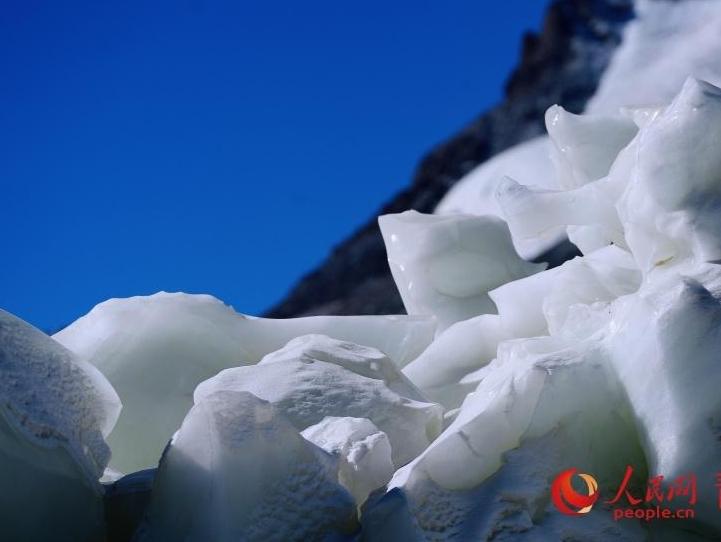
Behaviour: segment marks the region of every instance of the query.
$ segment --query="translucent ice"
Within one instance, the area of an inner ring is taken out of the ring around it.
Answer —
[[[194,393],[196,402],[219,390],[248,391],[270,402],[291,421],[299,431],[322,421],[326,416],[367,418],[386,434],[391,443],[393,462],[398,468],[420,454],[440,432],[442,409],[439,405],[429,402],[400,372],[387,357],[377,350],[316,335],[296,338],[282,349],[267,356],[257,365],[227,369],[199,385]]]
[[[477,317],[459,322],[446,329],[418,358],[403,369],[404,374],[431,399],[440,403],[447,409],[458,408],[467,394],[475,388],[475,384],[464,384],[460,381],[469,373],[485,365],[495,358],[498,345],[502,340],[509,338],[510,334],[498,315],[482,315]]]
[[[280,348],[296,336],[316,332],[380,348],[396,362],[403,364],[417,356],[433,338],[434,324],[431,318],[392,316],[314,317],[284,320],[254,318],[239,314],[212,296],[159,293],[151,296],[108,300],[54,336],[59,342],[100,369],[114,386],[126,406],[109,440],[113,453],[112,466],[119,471],[126,472],[154,466],[169,438],[179,425],[192,403],[192,393],[197,384],[225,368],[256,363],[266,354]]]
[[[559,106],[552,106],[546,113],[545,120],[547,129],[553,144],[552,158],[556,169],[557,186],[566,190],[579,187],[606,176],[620,151],[629,144],[638,129],[631,119],[620,115],[608,116],[574,115]]]
[[[489,291],[506,282],[530,275],[544,268],[546,264],[532,264],[521,259],[515,251],[508,228],[502,220],[489,216],[456,215],[438,216],[408,211],[404,213],[380,216],[379,223],[386,245],[390,267],[408,314],[434,315],[438,320],[439,332],[459,321],[482,314],[495,313],[495,307],[488,295]]]
[[[643,476],[662,476],[667,487],[697,476],[696,523],[686,521],[683,528],[714,537],[721,531],[713,479],[720,455],[721,404],[717,392],[721,379],[717,353],[721,347],[721,157],[721,89],[690,78],[669,106],[624,111],[628,121],[620,117],[575,117],[555,108],[547,116],[559,179],[556,189],[537,189],[507,180],[498,185],[499,204],[516,238],[533,238],[563,224],[584,255],[559,267],[510,282],[488,292],[499,313],[458,322],[439,335],[431,346],[403,370],[421,389],[450,409],[460,404],[448,428],[416,459],[395,473],[390,486],[396,488],[392,519],[406,528],[415,524],[431,539],[481,539],[506,536],[521,540],[590,539],[599,529],[615,540],[644,540],[648,534],[630,521],[622,526],[610,520],[607,508],[594,507],[585,532],[548,504],[549,481],[569,465],[591,473],[606,491],[618,487],[628,464]],[[657,527],[652,536],[668,539],[683,535],[669,527]],[[385,509],[382,499],[370,503],[370,518],[376,503],[382,516]],[[644,496],[645,485],[634,488]]]
[[[558,189],[556,174],[551,160],[551,146],[548,136],[542,136],[520,144],[498,154],[477,167],[455,184],[451,188],[436,208],[435,213],[442,215],[462,214],[503,216],[495,196],[498,185],[505,176],[511,177],[522,184],[549,189]],[[519,254],[526,259],[534,258],[560,241],[565,235],[563,227],[559,226],[535,238],[514,238],[513,242]]]
[[[326,417],[321,422],[305,429],[301,435],[335,457],[339,459],[339,481],[353,496],[358,506],[361,506],[372,491],[386,485],[395,471],[391,457],[392,452],[388,437],[368,419],[344,417]]]
[[[43,333],[7,312],[0,310],[0,479],[3,487],[0,493],[0,509],[2,513],[0,524],[0,539],[37,541],[50,540],[103,540],[102,488],[98,482],[110,457],[110,450],[103,439],[113,427],[120,409],[120,401],[107,380],[93,367],[78,360],[71,352]]]

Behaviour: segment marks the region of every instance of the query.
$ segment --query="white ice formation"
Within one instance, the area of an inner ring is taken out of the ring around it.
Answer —
[[[227,369],[196,387],[195,402],[220,390],[249,392],[271,403],[290,420],[298,430],[303,430],[322,421],[326,416],[367,418],[386,435],[391,444],[393,462],[397,468],[410,461],[426,448],[442,429],[442,408],[434,403],[430,403],[384,354],[375,349],[333,339],[320,335],[308,335],[292,340],[282,349],[268,355],[256,365]]]
[[[548,136],[542,136],[520,144],[498,154],[481,164],[454,185],[438,205],[435,212],[440,215],[470,214],[481,216],[493,216],[504,218],[495,196],[498,185],[504,177],[508,176],[525,185],[532,185],[544,188],[555,188],[555,174],[553,165],[550,159],[551,148]],[[513,239],[514,246],[520,255],[528,259],[533,258],[563,239],[565,233],[562,226],[548,231],[544,236],[537,239]]]
[[[721,533],[714,480],[721,457],[721,372],[717,353],[721,348],[721,221],[721,89],[691,77],[668,106],[578,117],[553,107],[546,116],[556,175],[555,188],[532,188],[507,178],[496,185],[498,205],[516,239],[537,239],[562,227],[584,254],[549,271],[526,266],[515,254],[507,227],[497,217],[429,216],[410,213],[381,218],[396,281],[410,310],[439,320],[441,331],[419,357],[398,365],[376,348],[318,334],[299,336],[254,364],[225,369],[195,388],[195,405],[165,454],[144,532],[161,536],[172,531],[177,509],[197,518],[181,532],[214,533],[219,539],[254,528],[265,534],[272,522],[228,509],[235,498],[218,480],[236,480],[246,454],[216,460],[217,450],[225,450],[219,426],[253,432],[259,429],[229,406],[232,398],[259,402],[285,424],[284,437],[294,441],[300,431],[331,463],[317,483],[349,491],[359,512],[362,540],[406,540],[701,540]],[[696,519],[667,524],[613,519],[611,508],[601,501],[581,518],[562,514],[550,500],[550,484],[558,473],[572,466],[595,477],[604,501],[612,498],[629,465],[635,472],[628,490],[644,499],[647,477],[663,475],[666,489],[693,474],[697,479]],[[352,527],[354,515],[336,507],[321,519],[308,511],[309,522],[281,515],[282,522],[304,533],[318,524],[329,537]],[[282,483],[276,490],[250,490],[251,499],[277,504],[287,499]],[[179,496],[192,492],[188,488],[210,487],[208,501],[195,510]],[[293,447],[277,461],[308,465],[307,454]],[[250,455],[261,458],[265,450],[253,444]],[[185,461],[205,465],[195,472]],[[304,516],[309,503],[295,504]]]
[[[635,18],[624,27],[622,43],[614,54],[610,64],[604,73],[596,92],[587,105],[586,112],[595,116],[615,116],[623,109],[640,119],[656,108],[670,102],[678,92],[689,74],[721,87],[721,11],[718,0],[695,0],[691,2],[678,2],[666,0],[634,0]],[[495,196],[497,186],[506,175],[520,184],[538,189],[558,189],[565,175],[562,169],[557,177],[554,162],[558,157],[554,145],[546,135],[512,147],[480,165],[453,186],[436,208],[438,214],[463,213],[504,217]],[[526,258],[535,257],[558,242],[563,235],[563,228],[551,228],[536,237],[512,239],[519,253]],[[604,149],[606,142],[592,140],[589,148]]]
[[[520,258],[514,248],[508,226],[501,219],[491,216],[455,215],[431,215],[408,211],[400,214],[380,216],[379,223],[387,249],[390,268],[408,314],[417,315],[434,315],[438,321],[438,330],[442,331],[455,323],[480,314],[494,312],[495,308],[487,292],[500,285],[532,274],[545,268],[545,264],[532,264]]]
[[[97,306],[89,313],[55,335],[55,339],[102,371],[118,392],[125,406],[109,441],[113,451],[112,468],[126,473],[156,465],[161,452],[192,404],[192,395],[196,385],[226,368],[258,363],[263,356],[280,348],[295,337],[311,333],[323,333],[333,337],[379,348],[401,365],[415,358],[432,341],[435,325],[432,317],[390,316],[314,317],[280,320],[249,317],[238,313],[212,296],[160,293],[151,296],[109,300]]]
[[[0,500],[0,540],[26,540],[32,542],[46,540],[74,541],[79,540],[101,540],[104,536],[102,489],[99,480],[110,457],[110,450],[104,439],[112,428],[120,410],[120,402],[112,387],[97,369],[78,360],[71,352],[37,329],[0,309]]]
[[[0,476],[14,491],[2,491],[0,539],[85,539],[103,539],[100,476],[108,461],[107,434],[116,468],[127,470],[154,465],[174,431],[159,466],[151,502],[136,541],[183,540],[544,541],[710,540],[721,537],[716,476],[721,466],[721,117],[721,55],[721,10],[717,0],[696,0],[694,11],[677,2],[639,0],[621,46],[583,117],[553,106],[545,116],[549,135],[515,147],[479,167],[453,189],[432,216],[409,212],[380,218],[392,270],[410,317],[322,317],[275,321],[243,316],[211,297],[167,294],[105,302],[52,339],[11,316],[0,312]],[[668,487],[693,475],[696,481],[695,519],[675,522],[615,521],[609,504],[629,465],[635,470],[629,492],[643,499],[648,477],[661,475]],[[561,514],[550,500],[550,484],[558,473],[571,467],[594,476],[602,497],[582,518]],[[525,262],[565,235],[584,255],[549,270]],[[116,429],[119,398],[90,362],[103,372],[125,404]]]
[[[301,431],[302,436],[339,459],[339,481],[353,496],[358,506],[362,506],[370,493],[386,485],[392,477],[395,470],[392,460],[392,449],[387,435],[381,431],[368,419],[347,417],[326,417],[320,422]]]
[[[276,542],[318,540],[340,540],[356,531],[356,508],[352,497],[338,482],[336,459],[302,437],[289,421],[268,403],[248,393],[221,391],[203,398],[191,409],[163,455],[155,482],[152,500],[145,521],[136,535],[136,542],[179,540],[190,542],[212,542],[259,541]]]
[[[432,398],[457,411],[450,426],[417,459],[396,473],[390,487],[400,488],[408,504],[398,513],[410,515],[429,539],[484,539],[493,533],[518,540],[556,539],[566,535],[592,540],[599,528],[613,533],[617,539],[641,540],[647,532],[631,522],[613,522],[604,508],[593,509],[586,524],[561,516],[548,502],[550,479],[570,465],[593,474],[607,494],[620,484],[627,464],[648,475],[662,475],[668,484],[692,472],[698,479],[696,520],[685,525],[702,533],[721,531],[714,480],[721,456],[721,398],[717,393],[721,380],[718,352],[721,347],[721,220],[721,89],[691,78],[668,106],[615,118],[594,117],[559,120],[570,115],[553,107],[547,116],[551,140],[565,155],[556,162],[559,188],[553,190],[524,187],[509,179],[499,185],[497,195],[514,235],[530,237],[563,224],[584,255],[560,266],[505,285],[489,294],[497,304],[498,314],[481,315],[450,327],[403,372]],[[625,118],[635,119],[638,126],[631,131]],[[558,122],[566,123],[559,136]]]

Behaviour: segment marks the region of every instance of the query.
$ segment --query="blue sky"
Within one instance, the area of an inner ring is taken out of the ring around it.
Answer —
[[[376,211],[382,202],[408,183],[420,155],[499,100],[505,78],[518,59],[521,33],[539,27],[546,2],[530,0],[414,2],[201,2],[38,2],[24,0],[4,3],[0,15],[0,306],[47,331],[67,324],[107,298],[153,293],[159,290],[211,293],[245,313],[260,313],[282,297],[300,276],[321,261],[331,248]]]

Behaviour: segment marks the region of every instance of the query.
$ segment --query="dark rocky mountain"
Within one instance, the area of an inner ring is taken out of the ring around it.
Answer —
[[[529,33],[524,36],[520,63],[507,80],[504,100],[472,122],[459,133],[430,151],[420,162],[411,185],[382,207],[377,214],[395,213],[411,209],[430,213],[452,185],[477,165],[511,146],[544,132],[543,117],[546,108],[556,103],[573,112],[580,112],[594,92],[614,50],[620,42],[623,25],[634,16],[632,0],[553,0],[548,9],[540,34]],[[336,247],[321,266],[304,277],[281,302],[267,312],[267,316],[278,317],[325,314],[378,314],[403,313],[404,309],[390,273],[376,215],[348,239]],[[555,266],[575,254],[575,247],[567,243],[538,258]]]

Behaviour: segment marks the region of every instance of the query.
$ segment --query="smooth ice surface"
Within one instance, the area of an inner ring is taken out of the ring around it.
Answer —
[[[206,396],[191,409],[163,455],[154,485],[152,500],[144,523],[136,537],[137,542],[180,540],[191,542],[234,542],[240,540],[251,542],[331,540],[352,534],[357,527],[355,502],[337,480],[337,464],[334,458],[299,435],[294,426],[270,405],[249,393],[223,391]]]
[[[488,295],[489,291],[504,283],[535,273],[545,268],[545,264],[533,264],[522,260],[515,251],[507,225],[500,219],[491,216],[453,215],[444,216],[423,214],[413,211],[379,217],[379,224],[386,246],[390,268],[408,314],[433,315],[438,319],[438,330],[442,331],[454,323],[482,314],[495,313],[496,309]]]
[[[102,371],[118,392],[125,406],[115,429],[108,439],[113,451],[112,466],[123,473],[155,466],[164,447],[192,404],[192,394],[197,384],[226,368],[256,363],[265,355],[280,348],[296,336],[317,332],[379,348],[400,365],[416,357],[432,339],[435,325],[431,318],[400,316],[314,317],[283,320],[252,318],[238,313],[212,296],[175,293],[159,293],[151,296],[109,300],[98,305],[89,313],[54,336],[57,340]]]
[[[567,190],[580,187],[588,183],[605,177],[619,152],[633,139],[637,132],[637,126],[632,120],[618,113],[612,116],[590,115],[575,115],[556,105],[548,109],[545,116],[545,122],[552,144],[553,151],[551,156],[556,169],[557,187]]]
[[[388,437],[368,419],[347,417],[326,417],[321,422],[305,429],[301,434],[305,438],[338,459],[339,463],[338,480],[353,496],[357,505],[361,506],[371,492],[387,484],[395,470],[391,457],[392,451]]]
[[[510,337],[510,332],[503,326],[500,315],[482,315],[456,323],[443,332],[417,359],[403,369],[404,374],[431,399],[440,403],[447,409],[453,409],[458,407],[475,386],[461,383],[462,378],[485,365],[495,358],[498,345],[501,341]]]
[[[0,540],[99,540],[102,535],[102,491],[98,481],[110,457],[110,451],[103,438],[113,427],[121,406],[117,396],[108,382],[95,368],[78,360],[70,351],[40,331],[7,312],[0,310],[0,479],[2,486],[0,493]]]
[[[299,431],[322,421],[326,416],[367,418],[387,435],[392,447],[393,462],[398,467],[410,461],[425,449],[441,430],[442,407],[427,400],[400,372],[387,357],[377,350],[316,335],[296,338],[282,349],[267,356],[257,365],[227,369],[199,385],[194,393],[196,403],[218,390],[248,391],[271,403],[290,420]]]
[[[703,81],[688,79],[679,94],[668,107],[657,114],[640,133],[628,150],[635,158],[628,173],[628,159],[613,175],[613,183],[625,174],[633,174],[635,182],[628,184],[617,205],[619,216],[624,225],[627,243],[642,271],[648,274],[655,267],[689,258],[698,261],[721,261],[721,155],[718,142],[721,138],[721,90]]]
[[[474,169],[470,173],[454,184],[435,209],[436,214],[445,215],[462,214],[503,216],[495,196],[498,185],[504,176],[508,176],[523,184],[552,189],[557,187],[557,181],[551,158],[552,149],[548,136],[542,136],[520,144],[498,154]],[[514,238],[513,242],[519,254],[526,259],[532,259],[561,240],[564,235],[563,227],[558,227],[535,239],[522,239]]]

